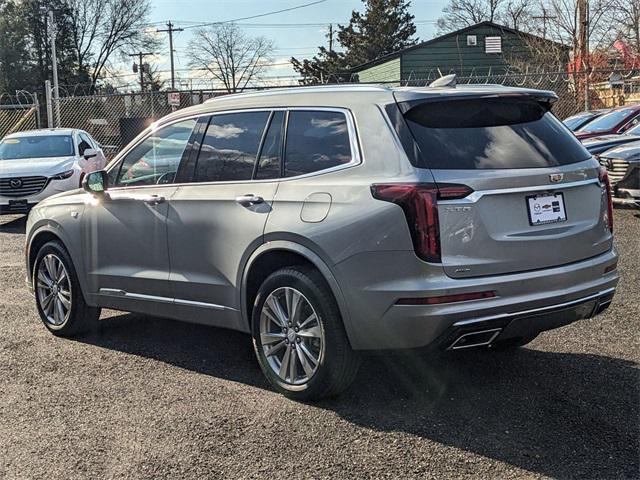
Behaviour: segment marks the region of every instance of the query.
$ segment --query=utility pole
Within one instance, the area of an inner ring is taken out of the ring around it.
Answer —
[[[184,30],[181,28],[174,28],[173,24],[170,20],[167,24],[168,29],[164,30],[157,30],[157,32],[167,32],[169,35],[170,59],[171,73],[171,89],[175,91],[175,84],[174,61],[173,36],[173,32],[180,32]]]
[[[140,53],[129,54],[130,57],[138,57],[138,67],[140,75],[140,80],[141,92],[144,92],[144,77],[143,58],[144,56],[148,56],[153,55],[153,53],[147,52],[148,53],[142,52],[138,52]]]
[[[538,16],[534,16],[531,18],[536,19],[542,19],[543,21],[543,38],[546,39],[547,27],[547,20],[555,19],[558,17],[548,15],[546,8],[543,5],[542,10],[542,15]]]
[[[332,22],[329,26],[329,31],[328,35],[329,43],[329,52],[333,52],[333,27]]]
[[[578,47],[580,58],[580,66],[584,68],[584,84],[585,82],[584,100],[585,110],[590,110],[589,85],[590,64],[589,37],[589,9],[588,0],[578,0],[578,18],[579,24]]]
[[[50,8],[48,11],[49,32],[50,46],[52,62],[53,88],[53,95],[56,115],[55,122],[55,126],[60,126],[60,116],[59,93],[59,89],[57,65],[56,42],[56,27],[54,15],[54,11]],[[43,6],[42,11],[46,10]]]

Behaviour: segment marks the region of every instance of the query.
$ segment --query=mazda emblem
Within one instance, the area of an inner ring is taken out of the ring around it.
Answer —
[[[11,178],[10,183],[11,188],[16,189],[22,187],[23,183],[24,182],[20,179],[12,179]]]
[[[550,174],[549,177],[551,183],[557,183],[563,180],[564,176],[562,173],[557,173],[553,174]]]

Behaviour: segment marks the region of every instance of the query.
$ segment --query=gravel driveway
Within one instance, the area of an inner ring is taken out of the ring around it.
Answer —
[[[418,353],[368,356],[354,386],[340,398],[311,405],[295,403],[268,390],[255,361],[248,336],[234,332],[119,312],[104,312],[100,334],[71,340],[54,338],[41,324],[23,280],[24,218],[0,218],[0,478],[392,478],[516,478],[640,478],[639,456],[640,378],[638,373],[640,328],[640,216],[631,210],[617,210],[615,215],[622,281],[612,307],[602,316],[543,334],[528,347],[509,353],[476,352],[428,357]]]

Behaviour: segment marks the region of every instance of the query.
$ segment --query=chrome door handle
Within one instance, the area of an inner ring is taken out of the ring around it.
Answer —
[[[148,204],[154,206],[165,202],[166,198],[162,196],[155,195],[151,195],[143,198],[141,200]]]
[[[259,204],[264,203],[264,199],[262,197],[251,194],[246,194],[241,196],[236,197],[235,201],[239,204],[243,206],[250,206]]]

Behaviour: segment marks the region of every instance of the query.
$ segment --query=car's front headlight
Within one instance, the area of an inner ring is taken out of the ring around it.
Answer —
[[[63,180],[72,177],[75,172],[73,169],[71,169],[61,173],[53,175],[50,179],[59,180]]]

